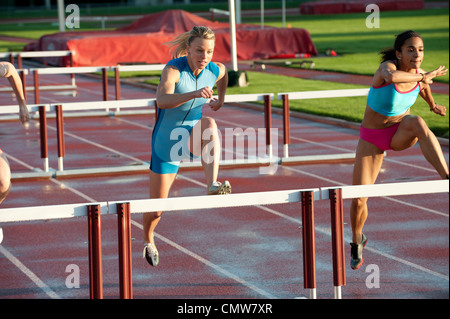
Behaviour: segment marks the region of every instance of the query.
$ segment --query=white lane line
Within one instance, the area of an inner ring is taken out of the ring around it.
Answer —
[[[22,272],[37,286],[47,294],[50,298],[55,299],[61,299],[61,297],[56,293],[48,286],[36,275],[13,255],[5,248],[1,245],[0,246],[0,252],[13,264]]]
[[[157,238],[166,243],[179,250],[187,255],[208,266],[212,268],[218,272],[228,277],[252,290],[265,297],[271,299],[275,299],[276,297],[262,289],[259,288],[245,280],[237,276],[217,265],[204,258],[193,252],[185,248],[165,237],[155,232],[154,234]],[[139,223],[131,219],[132,224],[142,230],[143,230],[143,226]]]

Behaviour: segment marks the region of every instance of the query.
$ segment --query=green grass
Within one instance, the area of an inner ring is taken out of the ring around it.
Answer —
[[[332,48],[341,56],[330,58],[312,58],[315,64],[315,69],[358,74],[373,75],[379,64],[379,57],[378,53],[382,48],[393,46],[395,35],[405,30],[412,29],[420,33],[424,39],[425,49],[425,57],[422,67],[426,70],[432,70],[441,65],[449,65],[449,13],[448,9],[435,10],[435,9],[416,11],[393,11],[380,13],[380,29],[368,29],[365,24],[365,20],[368,14],[351,14],[289,17],[289,22],[293,28],[302,28],[307,29],[319,53],[324,53],[326,49]],[[281,28],[281,22],[277,16],[266,19],[267,24]],[[449,83],[449,76],[438,78],[438,81]]]
[[[14,42],[8,41],[0,41],[0,52],[18,52],[22,51],[25,44],[21,43]]]

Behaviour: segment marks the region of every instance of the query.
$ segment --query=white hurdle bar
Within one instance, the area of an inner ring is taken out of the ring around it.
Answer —
[[[111,108],[125,108],[148,107],[156,105],[156,99],[155,98],[151,99],[139,99],[123,101],[108,101],[88,102],[68,103],[53,105],[51,107],[52,111],[54,109],[56,113],[57,131],[58,157],[58,171],[60,176],[64,170],[63,165],[63,159],[65,155],[64,123],[63,110],[70,111],[79,111],[86,110],[103,109],[107,111]],[[66,176],[69,174],[63,174]]]
[[[336,300],[341,298],[341,286],[345,285],[343,214],[343,199],[369,197],[398,196],[449,192],[449,180],[434,180],[428,181],[328,187],[309,189],[302,189],[234,194],[223,196],[202,196],[180,197],[161,199],[144,199],[125,202],[121,201],[44,206],[0,209],[0,223],[69,218],[88,216],[89,232],[90,262],[90,273],[93,278],[91,282],[91,298],[102,298],[101,263],[101,214],[117,214],[119,222],[119,262],[123,265],[120,276],[121,296],[130,297],[132,284],[131,269],[131,253],[129,248],[130,220],[129,214],[158,211],[171,212],[176,211],[277,204],[296,203],[300,202],[302,206],[302,226],[304,281],[304,288],[309,290],[310,298],[316,298],[314,207],[314,201],[323,200],[330,200],[333,260],[333,279]]]
[[[157,71],[161,71],[165,68],[165,64],[161,64],[141,65],[120,65],[119,63],[119,65],[111,67],[111,70],[113,70],[115,75],[115,86],[116,100],[120,100],[120,93],[121,89],[120,78],[120,73],[123,72],[134,72]]]
[[[370,89],[344,89],[342,90],[329,90],[317,91],[295,92],[290,92],[278,93],[278,100],[283,100],[283,133],[284,139],[282,163],[303,162],[330,160],[335,160],[352,159],[355,157],[355,153],[349,153],[325,155],[303,156],[289,157],[290,131],[290,122],[289,118],[290,114],[289,100],[312,99],[331,98],[348,97],[367,96]]]
[[[72,78],[72,84],[74,85],[74,74],[90,73],[94,73],[101,72],[102,74],[103,96],[103,100],[106,101],[108,100],[108,86],[107,71],[110,70],[110,66],[100,66],[98,67],[67,67],[45,68],[40,68],[30,69],[30,71],[33,75],[34,80],[34,84],[35,104],[40,104],[39,83],[39,75],[71,74]]]
[[[156,108],[156,98],[148,99],[114,100],[108,101],[82,102],[40,104],[28,105],[30,113],[39,112],[41,148],[41,156],[44,160],[44,175],[48,177],[49,168],[48,164],[47,135],[47,112],[52,111],[56,112],[58,144],[58,170],[54,176],[66,177],[71,174],[80,175],[94,173],[106,173],[106,171],[97,169],[90,170],[76,170],[63,173],[63,158],[65,154],[64,129],[62,111],[75,111],[69,115],[77,115],[76,111],[104,110],[108,113],[110,108],[115,108],[117,113],[120,108],[146,108],[152,106]],[[227,166],[232,165],[268,165],[272,164],[274,160],[272,148],[271,129],[271,101],[274,97],[274,93],[265,93],[261,94],[251,94],[229,95],[225,96],[225,103],[265,101],[265,113],[266,143],[268,158],[263,158],[227,161],[221,161],[221,165]],[[0,114],[18,114],[18,107],[14,105],[0,107]],[[194,168],[201,167],[201,162],[182,162],[180,166],[186,168]],[[135,166],[125,169],[133,172],[140,169],[136,164]],[[113,172],[119,172],[121,168],[107,168],[115,170]],[[32,173],[37,177],[41,173]],[[56,72],[56,70],[48,71],[49,72]],[[81,115],[86,115],[86,113],[81,113]],[[25,177],[30,177],[28,173]],[[90,71],[91,67],[86,70]]]
[[[34,58],[57,57],[63,57],[68,56],[70,60],[69,61],[70,66],[74,65],[73,64],[73,56],[75,53],[75,51],[65,50],[57,50],[53,51],[32,51],[14,52],[0,53],[0,58],[9,58],[10,62],[14,65],[14,58],[17,57],[18,67],[20,69],[22,69],[22,58]]]

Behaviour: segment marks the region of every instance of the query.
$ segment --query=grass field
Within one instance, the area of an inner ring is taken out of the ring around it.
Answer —
[[[314,57],[315,69],[347,73],[372,75],[377,68],[379,63],[378,53],[383,47],[392,46],[396,34],[408,29],[413,29],[422,34],[425,44],[425,59],[422,67],[427,70],[434,69],[440,65],[449,65],[449,14],[448,9],[427,9],[429,10],[408,11],[380,12],[380,29],[368,29],[365,23],[368,13],[312,16],[287,16],[287,23],[296,28],[303,28],[308,30],[320,54],[330,47],[340,55],[336,57]],[[358,86],[336,83],[298,79],[255,72],[248,72],[250,86],[243,88],[229,88],[228,94],[253,93],[275,93],[293,91],[303,91],[333,89],[346,89]],[[364,113],[365,103],[365,98],[342,98],[338,99],[292,101],[291,108],[299,111],[339,118],[360,122]],[[47,23],[39,23],[27,24],[17,22],[13,24],[0,24],[0,35],[17,36],[36,39],[45,34],[57,32],[57,26]],[[419,97],[411,112],[423,116],[436,135],[449,138],[449,126],[448,117],[442,118],[431,113],[422,99]],[[0,51],[20,51],[23,44],[0,42]],[[281,27],[281,17],[265,17],[266,25]],[[449,96],[434,94],[435,100],[439,103],[449,107]],[[100,28],[94,24],[81,24],[80,32]],[[247,18],[244,23],[259,23],[259,18]],[[436,80],[445,83],[449,83],[449,74]],[[274,101],[274,107],[280,106],[280,102]]]

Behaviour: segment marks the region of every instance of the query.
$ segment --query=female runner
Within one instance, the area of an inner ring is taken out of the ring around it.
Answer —
[[[150,198],[167,198],[171,187],[176,177],[181,160],[200,156],[206,179],[209,195],[231,193],[231,184],[227,181],[221,183],[217,181],[220,155],[220,143],[217,126],[213,118],[202,116],[202,106],[210,99],[209,105],[212,110],[216,111],[220,109],[224,102],[228,79],[226,68],[223,64],[211,62],[213,55],[215,43],[215,36],[212,30],[207,27],[196,26],[189,32],[184,33],[171,42],[173,60],[169,61],[162,72],[160,81],[157,91],[157,119],[152,138],[152,151],[150,171]],[[154,242],[153,232],[161,217],[162,212],[145,213],[143,217],[144,231],[144,256],[151,266],[156,266],[159,261],[159,255]],[[217,84],[218,99],[213,98],[213,88]]]
[[[360,139],[357,147],[353,175],[353,185],[359,185],[374,184],[380,171],[385,150],[401,151],[410,148],[418,142],[422,152],[426,159],[443,179],[449,178],[449,170],[437,139],[420,116],[410,115],[410,108],[415,102],[419,94],[430,106],[430,111],[442,116],[446,116],[446,107],[435,103],[430,88],[434,78],[445,75],[447,71],[443,65],[428,73],[420,68],[424,55],[424,43],[419,33],[410,30],[397,35],[394,48],[381,51],[382,62],[374,76],[367,100],[367,104],[360,132]],[[362,232],[368,213],[367,198],[357,198],[352,201],[350,214],[352,227],[351,260],[351,267],[356,270],[363,264],[362,251],[367,242],[367,238]]]

